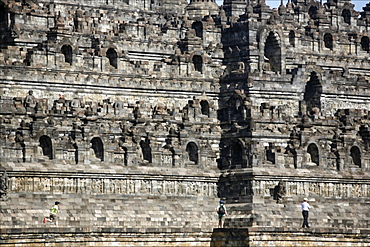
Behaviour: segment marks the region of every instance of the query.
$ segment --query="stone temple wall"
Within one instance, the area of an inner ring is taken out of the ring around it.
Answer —
[[[224,61],[227,66],[226,71],[220,82],[221,87],[219,108],[221,125],[223,129],[221,141],[221,157],[219,165],[224,172],[219,181],[220,196],[225,198],[234,213],[225,224],[230,227],[270,226],[275,227],[300,227],[302,223],[300,205],[304,197],[308,197],[313,207],[310,218],[313,227],[344,228],[368,228],[369,158],[368,148],[369,104],[367,100],[369,79],[368,62],[369,46],[368,21],[369,9],[366,5],[361,13],[356,12],[349,1],[328,1],[324,3],[316,1],[291,1],[272,10],[261,1],[251,1],[241,5],[225,2],[223,9],[231,24],[223,30]],[[238,18],[231,17],[238,13]]]
[[[261,235],[260,247],[272,240],[284,245],[291,239],[299,240],[301,221],[300,201],[307,196],[313,207],[310,217],[312,227],[324,229],[323,234],[356,244],[352,230],[364,239],[368,238],[370,193],[369,116],[369,26],[370,4],[358,13],[351,2],[346,0],[311,1],[291,0],[272,10],[263,0],[225,1],[222,7],[212,1],[62,1],[2,0],[0,4],[0,117],[1,227],[11,243],[24,228],[29,239],[45,230],[40,223],[55,200],[61,201],[60,225],[69,228],[76,234],[83,228],[83,238],[96,235],[113,237],[115,231],[123,232],[121,239],[132,233],[139,239],[144,235],[154,241],[161,242],[161,236],[174,246],[181,242],[189,242],[189,235],[194,236],[194,244],[201,246],[216,245],[235,240],[235,246],[245,239],[250,244]],[[230,229],[212,232],[218,222],[214,210],[220,197],[226,201],[229,213],[224,225]],[[325,241],[312,230],[306,242]],[[283,239],[273,239],[274,234],[285,232]]]
[[[2,190],[1,215],[1,228],[26,228],[39,227],[54,201],[62,201],[60,225],[79,227],[120,227],[127,231],[142,231],[161,228],[185,229],[189,232],[209,231],[217,224],[213,209],[217,204],[217,181],[219,174],[215,161],[219,156],[219,142],[222,132],[217,118],[218,100],[218,78],[222,71],[221,61],[223,55],[219,41],[221,33],[211,23],[204,27],[204,34],[210,33],[206,41],[196,36],[188,16],[183,14],[187,3],[181,2],[130,3],[126,1],[1,1],[0,8],[1,51],[0,55],[1,125],[0,156],[2,181],[7,181],[6,190]]]

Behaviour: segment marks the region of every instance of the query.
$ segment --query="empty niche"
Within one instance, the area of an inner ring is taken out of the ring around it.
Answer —
[[[364,51],[369,52],[370,48],[369,47],[369,42],[370,44],[369,39],[367,36],[365,36],[361,38],[361,49]]]
[[[317,72],[311,72],[310,78],[305,87],[304,99],[307,105],[307,111],[311,112],[313,108],[316,108],[321,109],[321,102],[322,86],[316,73]]]
[[[342,12],[343,21],[348,24],[350,25],[351,23],[351,14],[350,10],[346,9],[345,8]]]
[[[265,148],[265,153],[267,162],[272,163],[270,164],[275,164],[275,158],[276,160],[275,154],[275,150],[272,143],[269,143],[269,146]]]
[[[64,56],[64,62],[71,64],[72,64],[72,47],[69,45],[63,45],[61,49],[61,52]]]
[[[198,37],[202,38],[203,36],[203,26],[202,22],[197,21],[193,23],[192,26],[192,27],[195,31],[195,35]]]
[[[331,50],[333,49],[333,37],[330,33],[326,33],[324,36],[324,44],[325,48],[327,48]]]
[[[270,32],[267,38],[265,43],[264,54],[265,59],[268,60],[268,61],[270,65],[270,69],[275,72],[280,72],[281,70],[281,49],[277,38],[274,32]]]
[[[292,29],[289,33],[289,44],[294,47],[295,47],[295,33]]]
[[[109,48],[111,49],[108,49],[106,55],[109,60],[109,64],[115,68],[117,69],[118,65],[117,67],[117,57],[118,59],[117,53],[113,48]]]
[[[193,162],[196,166],[198,163],[199,156],[198,151],[198,146],[193,142],[189,142],[186,147],[186,151],[188,154],[189,161]]]
[[[195,71],[197,71],[201,73],[202,73],[202,69],[203,63],[202,57],[198,55],[194,55],[192,59],[192,60],[194,67]]]
[[[52,142],[50,137],[45,135],[44,135],[40,137],[39,142],[40,146],[42,150],[42,154],[50,159],[54,158],[53,157],[52,146]]]
[[[152,156],[150,144],[149,139],[144,139],[146,140],[141,140],[140,142],[140,146],[142,151],[143,159],[149,162],[150,163],[152,163]]]
[[[93,149],[95,157],[101,160],[102,161],[104,161],[104,149],[102,140],[98,137],[94,137],[91,141],[91,148]]]
[[[209,105],[208,101],[204,100],[201,100],[200,104],[201,108],[201,113],[204,115],[209,116],[210,112],[209,109]]]
[[[351,164],[357,166],[357,167],[361,167],[361,153],[359,148],[355,146],[353,146],[350,150],[350,156],[352,160]]]
[[[318,10],[316,6],[311,6],[309,9],[308,13],[311,19],[315,19],[317,14],[317,10]]]
[[[243,152],[242,145],[239,143],[236,142],[232,143],[230,147],[231,155],[231,168],[238,168],[243,167]]]

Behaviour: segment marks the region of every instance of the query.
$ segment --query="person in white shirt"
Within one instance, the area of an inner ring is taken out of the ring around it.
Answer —
[[[301,206],[302,207],[302,211],[303,221],[302,228],[306,227],[309,228],[310,228],[309,224],[308,223],[309,209],[310,211],[311,206],[309,205],[308,200],[307,198],[304,198]]]

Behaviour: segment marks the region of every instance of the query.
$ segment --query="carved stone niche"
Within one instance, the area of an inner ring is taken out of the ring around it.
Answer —
[[[7,197],[9,186],[9,179],[7,174],[5,170],[0,178],[0,200],[7,201],[8,199],[8,195]]]

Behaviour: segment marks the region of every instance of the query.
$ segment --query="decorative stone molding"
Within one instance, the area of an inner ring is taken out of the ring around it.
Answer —
[[[285,181],[286,189],[286,196],[293,196],[314,195],[323,197],[328,198],[332,197],[345,198],[351,198],[370,197],[370,181],[355,181],[352,183],[342,181],[328,182],[320,182],[298,181]],[[278,184],[278,181],[270,181],[258,180],[253,182],[253,191],[255,195],[269,196],[274,187]]]
[[[17,176],[9,178],[9,193],[30,192],[57,193],[66,193],[71,194],[75,193],[94,194],[115,194],[138,195],[156,195],[179,196],[196,196],[217,197],[217,187],[216,180],[212,181],[193,180],[189,182],[189,179],[177,178],[169,180],[150,178],[105,178],[83,177],[49,177],[27,176]]]

